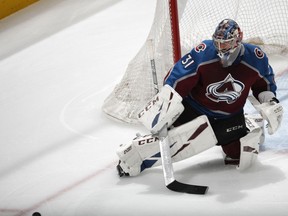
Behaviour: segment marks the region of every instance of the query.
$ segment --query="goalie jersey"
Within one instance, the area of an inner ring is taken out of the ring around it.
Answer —
[[[205,40],[180,59],[169,72],[165,78],[164,83],[169,85],[175,89],[191,106],[199,112],[213,118],[224,118],[242,112],[250,91],[251,89],[254,96],[258,99],[258,94],[264,91],[271,91],[276,95],[276,87],[273,70],[269,64],[267,56],[259,47],[249,44],[243,43],[239,55],[230,67],[223,67],[218,56],[212,40]]]

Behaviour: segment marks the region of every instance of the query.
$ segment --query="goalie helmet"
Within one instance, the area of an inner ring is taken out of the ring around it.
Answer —
[[[243,35],[243,34],[239,26],[234,20],[230,19],[224,19],[218,24],[212,37],[213,39],[213,43],[217,51],[223,65],[225,67],[229,66],[234,62],[238,55],[240,51],[241,43]]]

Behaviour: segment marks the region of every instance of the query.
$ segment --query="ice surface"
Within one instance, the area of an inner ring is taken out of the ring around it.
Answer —
[[[273,136],[267,136],[257,163],[254,167],[244,172],[239,172],[232,166],[224,166],[221,151],[217,147],[174,165],[176,179],[183,182],[210,186],[208,194],[204,196],[175,193],[166,189],[161,168],[153,168],[137,177],[120,179],[117,175],[115,168],[117,161],[115,150],[120,143],[130,142],[136,132],[146,133],[142,127],[129,125],[113,121],[102,113],[101,108],[103,101],[122,77],[129,62],[138,51],[146,39],[153,19],[156,0],[113,0],[107,1],[43,0],[0,21],[0,120],[0,216],[27,216],[38,210],[43,216],[103,216],[180,215],[217,215],[222,216],[262,215],[260,216],[283,215],[287,212],[288,202],[288,155],[287,114],[285,113],[282,128]],[[272,62],[278,71],[287,69],[287,60],[280,61],[275,57]],[[279,96],[284,98],[288,93],[284,90],[279,90]],[[287,100],[283,100],[284,109],[287,107]],[[247,106],[247,110],[254,112],[252,107]]]

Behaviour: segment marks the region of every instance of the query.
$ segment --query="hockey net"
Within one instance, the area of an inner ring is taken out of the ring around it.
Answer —
[[[155,89],[160,89],[163,83],[163,79],[166,74],[180,55],[189,52],[191,48],[205,39],[210,39],[218,23],[225,18],[232,18],[237,22],[244,33],[243,41],[259,45],[267,54],[275,54],[287,57],[288,49],[288,0],[282,0],[265,1],[261,0],[237,0],[233,1],[221,0],[185,0],[178,1],[178,9],[175,17],[173,11],[177,5],[177,0],[158,0],[156,6],[154,21],[146,41],[135,57],[131,60],[121,81],[116,86],[113,91],[105,100],[102,108],[105,113],[112,117],[125,122],[133,123],[137,123],[137,115],[139,111],[155,93]],[[278,76],[287,77],[288,63],[286,68],[281,68]],[[180,44],[181,52],[177,54],[176,44]],[[180,36],[179,41],[177,38],[177,27],[180,32]],[[286,82],[286,78],[281,78],[282,82]],[[174,23],[178,24],[175,29]]]

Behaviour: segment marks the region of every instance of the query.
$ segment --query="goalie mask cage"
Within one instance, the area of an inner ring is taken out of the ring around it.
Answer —
[[[238,23],[244,34],[243,41],[255,44],[259,46],[268,54],[274,54],[287,55],[288,51],[288,0],[236,0],[232,1],[222,0],[180,0],[177,7],[177,0],[157,0],[156,8],[153,23],[146,41],[135,57],[131,60],[121,81],[116,86],[113,91],[105,100],[102,108],[105,113],[119,120],[130,123],[138,123],[137,116],[140,109],[154,96],[157,89],[161,89],[165,75],[182,54],[189,52],[191,48],[205,39],[211,39],[214,31],[219,22],[227,17],[233,19]]]

